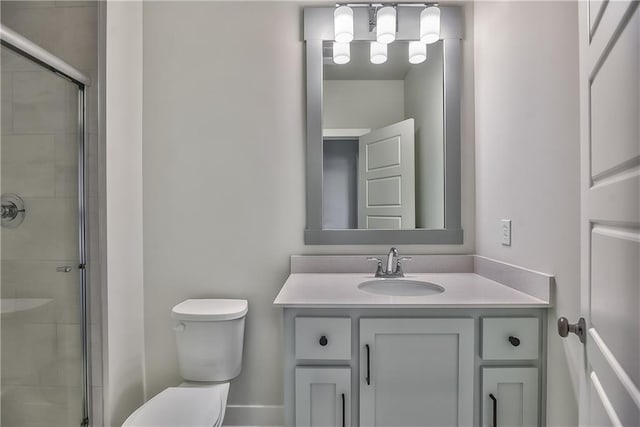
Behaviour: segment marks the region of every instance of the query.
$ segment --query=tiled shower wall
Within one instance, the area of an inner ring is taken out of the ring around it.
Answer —
[[[74,265],[77,261],[77,236],[76,161],[77,151],[75,103],[77,91],[73,85],[3,49],[2,66],[2,190],[20,194],[29,208],[25,222],[11,233],[2,232],[2,297],[46,298],[53,302],[25,316],[2,317],[2,398],[11,399],[3,406],[2,425],[11,425],[11,404],[25,405],[30,418],[24,425],[69,425],[80,409],[79,391],[80,377],[79,285],[77,274],[55,273],[55,267],[62,265]],[[100,276],[97,237],[97,163],[98,10],[96,2],[74,1],[2,1],[1,22],[90,76],[92,83],[88,90],[88,198],[89,290],[90,296],[92,389],[93,405],[91,416],[93,426],[102,426],[102,388]],[[6,352],[16,345],[20,345],[20,351]]]
[[[2,193],[16,193],[24,200],[27,213],[24,222],[16,228],[2,228],[2,377],[2,424],[6,426],[38,425],[46,422],[61,426],[77,418],[81,407],[81,348],[80,341],[78,275],[75,268],[68,273],[55,271],[58,266],[76,266],[78,257],[77,242],[77,158],[77,107],[73,102],[77,92],[72,84],[26,60],[2,47],[2,90],[3,110],[1,155],[2,159]],[[18,304],[23,302],[40,307],[22,311]]]

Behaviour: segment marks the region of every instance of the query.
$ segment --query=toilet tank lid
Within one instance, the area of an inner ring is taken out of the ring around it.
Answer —
[[[201,321],[210,321],[231,320],[240,318],[246,315],[248,308],[248,301],[243,299],[189,299],[173,307],[172,312],[173,318],[178,320]]]

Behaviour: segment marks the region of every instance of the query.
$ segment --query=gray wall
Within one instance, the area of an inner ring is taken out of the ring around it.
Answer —
[[[105,168],[104,197],[105,224],[102,241],[106,258],[106,288],[103,294],[105,349],[105,424],[109,426],[120,426],[124,419],[144,401],[144,330],[143,311],[145,304],[143,297],[142,152],[142,3],[137,1],[110,1],[101,3],[101,11],[106,18],[104,33],[105,64],[103,69],[105,82],[104,109],[100,119],[104,126],[103,138],[105,150],[104,164]]]
[[[229,404],[282,404],[281,311],[270,305],[288,274],[288,255],[303,252],[302,233],[304,226],[304,152],[303,53],[300,38],[301,12],[296,4],[145,2],[144,7],[144,256],[145,278],[146,369],[149,398],[167,386],[180,383],[170,307],[189,297],[233,297],[249,299],[242,375],[232,383]]]
[[[555,275],[557,283],[555,307],[549,317],[548,426],[577,426],[577,383],[570,380],[567,357],[572,358],[578,367],[578,353],[563,347],[579,340],[561,340],[555,331],[556,316],[563,315],[571,319],[577,319],[579,302],[575,295],[579,280],[579,137],[578,74],[578,10],[575,2],[480,2],[475,4],[476,168],[477,220],[477,252],[482,255]],[[512,247],[500,245],[500,218],[510,218],[512,222]],[[531,17],[545,17],[542,28],[539,20]]]
[[[358,139],[339,140],[325,139],[323,143],[323,229],[353,229],[358,227],[357,203],[358,179]]]
[[[401,121],[405,118],[404,109],[404,80],[323,80],[323,128],[353,129],[367,128],[373,130]]]
[[[405,118],[415,118],[416,197],[416,228],[444,228],[444,107],[443,58],[442,43],[438,42],[427,46],[427,60],[421,64],[412,66],[405,78]]]
[[[196,297],[242,297],[250,299],[243,374],[231,383],[230,405],[282,405],[282,358],[281,311],[271,304],[289,273],[289,255],[305,253],[385,253],[388,246],[305,246],[302,241],[305,224],[305,126],[304,51],[301,39],[302,5],[288,2],[148,2],[144,4],[144,144],[143,148],[144,214],[144,306],[147,397],[179,381],[170,307],[185,299]],[[472,51],[470,41],[466,39],[463,132],[463,195],[465,244],[457,246],[400,246],[401,253],[472,253],[474,248],[473,131]],[[226,42],[233,33],[233,43]]]

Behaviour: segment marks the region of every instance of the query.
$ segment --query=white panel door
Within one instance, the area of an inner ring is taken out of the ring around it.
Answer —
[[[414,119],[408,119],[373,131],[359,138],[358,193],[358,228],[373,229],[415,229],[415,186]]]
[[[360,319],[360,423],[362,427],[371,426],[438,427],[471,426],[473,417],[474,361],[474,319]]]
[[[635,427],[640,425],[640,152],[640,10],[636,1],[595,1],[579,3],[580,20],[581,150],[581,312],[586,322],[586,350],[581,373],[580,402],[580,426],[622,426]]]
[[[539,410],[538,399],[538,369],[534,367],[482,367],[482,411],[483,427],[537,427]]]
[[[295,411],[296,427],[347,427],[351,425],[351,369],[347,367],[334,368],[326,367],[296,367],[295,372],[295,379],[296,383],[295,390]]]

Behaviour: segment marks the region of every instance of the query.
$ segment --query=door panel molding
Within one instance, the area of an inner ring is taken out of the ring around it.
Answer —
[[[589,332],[589,340],[595,342],[591,346],[587,346],[588,357],[592,370],[589,376],[597,375],[601,389],[608,399],[625,426],[635,426],[640,425],[640,414],[637,399],[640,397],[636,388],[631,380],[622,368],[606,345],[601,339],[595,330],[591,329]]]
[[[623,303],[638,294],[637,244],[640,234],[640,129],[638,125],[640,114],[640,84],[637,79],[640,57],[640,12],[638,1],[624,0],[603,2],[597,12],[589,10],[589,2],[579,2],[580,38],[581,214],[581,282],[580,286],[581,312],[586,321],[588,330],[584,363],[580,370],[580,426],[640,426],[640,364],[636,363],[640,330],[637,320],[637,306]],[[624,295],[609,295],[617,290]]]

